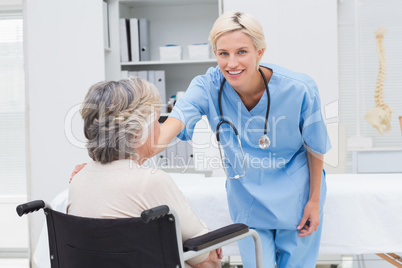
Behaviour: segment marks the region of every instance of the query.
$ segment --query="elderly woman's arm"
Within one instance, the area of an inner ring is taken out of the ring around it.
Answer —
[[[220,248],[210,252],[208,257],[204,262],[197,264],[193,265],[194,268],[214,268],[221,267],[221,259],[223,258],[222,253],[222,249]]]
[[[152,207],[164,204],[175,210],[178,215],[180,223],[182,237],[183,241],[202,235],[208,232],[208,228],[202,220],[198,218],[183,194],[169,175],[162,171],[158,170],[148,178],[143,178],[147,183],[145,188],[141,190],[143,194],[146,194],[148,206]],[[215,250],[193,258],[187,261],[192,267],[201,268],[221,268],[221,263],[222,253],[220,249],[219,250]]]

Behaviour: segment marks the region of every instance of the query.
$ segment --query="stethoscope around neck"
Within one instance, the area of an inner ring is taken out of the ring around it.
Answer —
[[[224,163],[224,158],[220,144],[219,130],[222,125],[225,124],[229,125],[233,130],[235,134],[238,141],[241,153],[242,153],[244,169],[244,173],[241,175],[238,174],[232,177],[230,177],[224,167],[224,170],[228,178],[237,179],[244,176],[246,172],[246,169],[244,153],[241,144],[241,140],[240,140],[238,131],[234,125],[230,122],[224,119],[223,115],[222,106],[222,100],[221,102],[223,89],[226,79],[224,78],[221,84],[218,98],[218,102],[220,113],[220,121],[217,125],[216,130],[216,136],[222,161]],[[270,145],[270,140],[267,135],[267,129],[268,121],[270,106],[270,94],[267,81],[263,72],[259,67],[259,71],[264,81],[265,86],[267,94],[268,101],[267,102],[267,109],[265,119],[265,124],[264,133],[259,139],[259,147],[262,149],[267,149]]]

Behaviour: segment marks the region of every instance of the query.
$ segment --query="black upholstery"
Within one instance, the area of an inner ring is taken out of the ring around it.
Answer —
[[[46,208],[45,212],[47,219],[51,264],[51,268],[112,268],[119,267],[146,268],[181,267],[178,250],[174,220],[173,215],[166,215],[158,219],[145,223],[139,218],[109,219],[96,219],[79,217],[65,214]]]
[[[198,251],[213,245],[227,240],[235,237],[239,235],[247,233],[249,231],[249,227],[244,224],[239,223],[235,224],[229,225],[208,233],[207,234],[190,239],[184,242],[183,249],[184,247],[184,251]]]

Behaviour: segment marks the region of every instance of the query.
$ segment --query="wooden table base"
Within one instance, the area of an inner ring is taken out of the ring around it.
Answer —
[[[398,255],[394,253],[377,253],[379,254],[375,254],[378,256],[395,266],[401,268],[402,268],[402,258]]]

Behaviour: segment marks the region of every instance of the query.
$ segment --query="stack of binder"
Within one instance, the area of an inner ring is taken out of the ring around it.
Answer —
[[[149,35],[150,37],[149,21],[144,18],[131,18],[127,19],[122,17],[120,20],[120,48],[121,62],[132,62],[147,61],[151,60],[149,42],[150,44]]]

